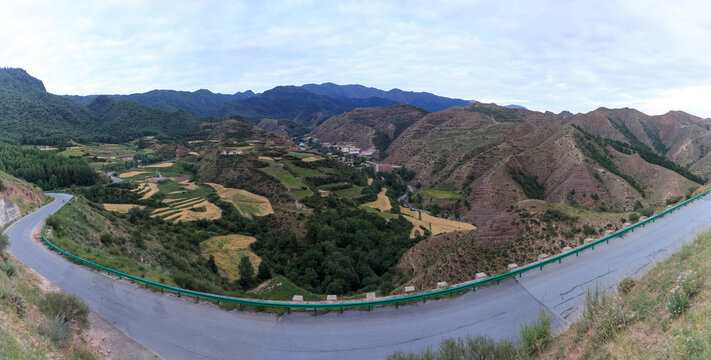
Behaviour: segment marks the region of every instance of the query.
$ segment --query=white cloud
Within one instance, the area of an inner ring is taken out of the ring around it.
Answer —
[[[0,4],[0,66],[20,66],[44,81],[49,90],[56,93],[128,93],[160,88],[187,90],[206,88],[220,92],[262,91],[277,85],[316,82],[357,83],[387,89],[395,87],[469,99],[513,100],[533,109],[557,111],[587,111],[600,106],[636,106],[653,113],[675,108],[711,117],[711,105],[705,99],[711,78],[711,25],[706,18],[711,6],[701,1],[664,2],[660,1],[581,1],[565,2],[550,0],[540,2],[432,1],[346,1],[330,3],[317,1],[233,2],[207,1],[115,1],[111,2],[69,1],[35,1]]]

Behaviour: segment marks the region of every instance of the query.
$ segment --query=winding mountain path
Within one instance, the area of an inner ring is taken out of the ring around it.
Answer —
[[[206,303],[199,304],[170,295],[161,295],[72,263],[32,239],[32,234],[41,230],[44,219],[61,208],[72,196],[60,194],[51,194],[56,200],[15,223],[6,232],[12,240],[8,250],[15,257],[67,291],[79,296],[100,315],[149,348],[167,359],[383,359],[396,350],[419,350],[438,343],[444,337],[484,334],[497,338],[516,338],[521,323],[535,319],[541,309],[552,312],[555,329],[561,329],[571,322],[583,303],[585,291],[588,287],[613,288],[619,279],[625,276],[639,276],[656,262],[668,256],[698,233],[711,227],[711,200],[700,199],[670,215],[626,236],[564,260],[562,264],[547,265],[542,271],[531,271],[516,279],[509,279],[498,285],[479,288],[462,296],[404,306],[377,308],[371,311],[350,311],[314,316],[306,312],[297,312],[279,317],[264,313],[228,312]]]

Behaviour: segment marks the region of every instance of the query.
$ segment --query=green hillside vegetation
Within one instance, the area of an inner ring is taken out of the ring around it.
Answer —
[[[163,140],[180,141],[182,137],[195,131],[200,123],[200,119],[183,111],[170,112],[151,108],[131,101],[117,101],[107,97],[98,97],[85,106],[64,97],[48,93],[40,80],[32,77],[23,70],[19,69],[3,68],[0,72],[0,134],[0,139],[9,140],[24,144],[70,146],[70,140],[81,143],[87,143],[92,140],[114,143],[128,141],[143,136],[154,135]]]
[[[87,359],[95,358],[81,332],[88,327],[88,307],[74,296],[64,293],[44,293],[37,284],[36,277],[22,264],[14,260],[3,251],[8,242],[5,235],[0,234],[0,317],[0,355],[1,359],[16,360],[56,358]]]
[[[64,188],[75,186],[85,186],[95,184],[98,180],[98,176],[85,160],[79,159],[70,159],[60,156],[53,152],[42,151],[35,149],[27,149],[4,143],[0,143],[0,170],[37,185],[46,190]]]

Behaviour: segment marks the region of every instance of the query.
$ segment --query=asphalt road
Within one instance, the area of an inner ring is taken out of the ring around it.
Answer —
[[[439,343],[442,338],[484,334],[497,338],[515,339],[521,323],[535,319],[541,309],[553,313],[554,327],[559,330],[565,328],[579,313],[587,289],[597,286],[602,289],[613,288],[621,277],[642,275],[653,263],[668,256],[698,233],[711,227],[711,201],[702,199],[620,239],[613,239],[609,245],[602,245],[556,264],[547,265],[543,270],[525,273],[522,278],[505,280],[499,285],[480,288],[462,296],[404,306],[378,308],[371,311],[354,310],[317,316],[302,312],[294,312],[279,318],[265,313],[228,312],[206,303],[199,304],[170,295],[161,295],[69,262],[30,237],[34,229],[40,230],[45,217],[61,208],[68,195],[56,195],[58,200],[21,219],[6,231],[12,241],[8,251],[16,258],[34,269],[62,288],[81,297],[92,309],[149,348],[167,359],[372,359],[385,358],[395,350],[419,350]]]

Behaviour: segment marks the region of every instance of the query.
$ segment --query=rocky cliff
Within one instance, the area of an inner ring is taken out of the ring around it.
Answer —
[[[17,204],[4,200],[0,199],[0,228],[11,222],[15,221],[21,217],[21,212],[19,207]]]

